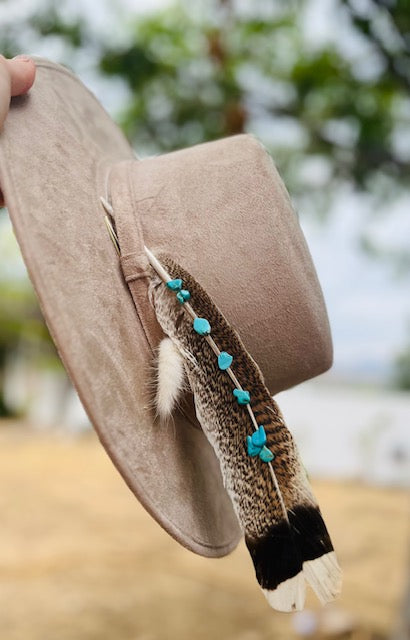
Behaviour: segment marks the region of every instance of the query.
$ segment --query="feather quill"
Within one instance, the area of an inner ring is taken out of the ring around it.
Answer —
[[[332,544],[316,500],[312,492],[295,443],[278,407],[264,383],[263,376],[257,364],[246,350],[240,338],[199,283],[166,253],[155,256],[146,248],[153,269],[149,285],[149,296],[162,329],[173,343],[183,358],[183,364],[193,395],[197,417],[219,460],[224,481],[245,536],[245,541],[253,561],[258,582],[271,606],[280,611],[300,610],[304,607],[306,582],[309,583],[322,603],[330,601],[339,593],[341,585],[341,573]],[[164,285],[164,280],[182,278],[185,287],[190,293],[189,310],[210,322],[212,339],[206,340],[192,329],[192,316],[176,298],[174,293]],[[266,446],[276,455],[270,464],[266,464],[257,457],[249,456],[246,449],[246,437],[255,429],[255,425],[263,425],[267,436]],[[226,351],[234,357],[229,371],[220,370],[215,353],[215,344],[220,351]],[[250,391],[251,401],[249,406],[239,406],[233,394],[233,388],[242,388]]]

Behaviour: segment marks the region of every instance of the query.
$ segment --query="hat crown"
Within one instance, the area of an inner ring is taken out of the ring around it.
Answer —
[[[328,319],[322,293],[307,245],[285,187],[269,154],[253,135],[243,134],[154,157],[124,161],[114,165],[110,173],[109,189],[121,251],[121,266],[136,303],[139,316],[146,328],[148,342],[154,347],[162,335],[150,309],[144,277],[149,269],[144,244],[154,251],[169,253],[200,282],[232,325],[240,334],[247,349],[259,364],[269,390],[274,394],[321,373],[330,367],[332,360],[332,346]]]

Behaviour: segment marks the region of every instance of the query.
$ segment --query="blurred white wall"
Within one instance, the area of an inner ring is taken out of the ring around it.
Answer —
[[[410,395],[377,387],[366,388],[327,384],[318,379],[278,394],[275,398],[284,414],[288,426],[294,435],[308,473],[317,477],[356,479],[373,484],[410,487]]]
[[[37,428],[43,429],[59,427],[73,433],[81,432],[90,428],[90,423],[76,392],[67,377],[64,371],[40,368],[29,364],[25,358],[15,355],[7,363],[5,369],[4,392],[4,399],[8,407],[17,413],[23,413],[26,420]]]

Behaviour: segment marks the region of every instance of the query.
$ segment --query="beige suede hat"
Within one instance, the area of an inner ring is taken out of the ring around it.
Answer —
[[[28,95],[12,98],[10,113],[0,134],[0,182],[13,227],[46,321],[61,358],[105,449],[128,485],[151,515],[186,548],[205,556],[224,556],[236,546],[242,534],[232,504],[223,484],[219,462],[196,416],[192,394],[186,391],[171,425],[163,425],[152,405],[153,373],[157,346],[164,335],[149,300],[146,281],[149,264],[144,245],[155,253],[168,252],[203,286],[236,331],[261,370],[271,395],[326,371],[332,363],[332,348],[326,309],[312,261],[289,197],[269,154],[252,134],[234,136],[155,157],[138,159],[120,130],[85,86],[69,69],[36,57],[36,80]],[[106,209],[110,210],[121,248],[120,258],[105,224]]]

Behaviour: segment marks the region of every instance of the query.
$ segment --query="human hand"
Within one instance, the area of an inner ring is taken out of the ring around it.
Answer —
[[[0,55],[0,131],[2,127],[8,111],[11,97],[23,94],[28,91],[34,81],[36,69],[34,61],[29,56],[17,56],[10,60],[6,59],[3,55]],[[0,206],[4,206],[3,196],[0,189]]]

